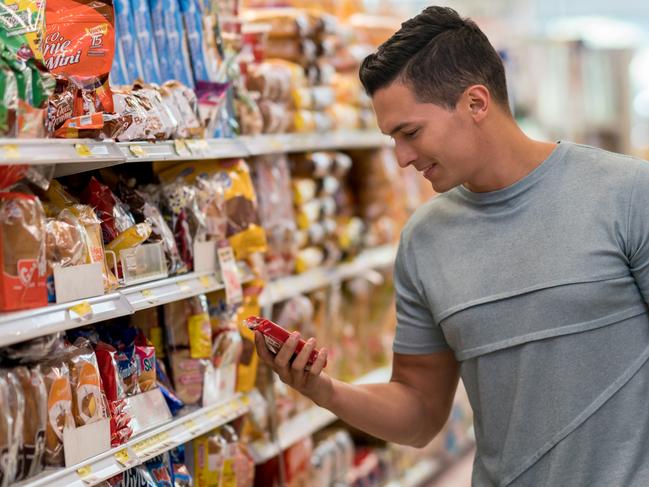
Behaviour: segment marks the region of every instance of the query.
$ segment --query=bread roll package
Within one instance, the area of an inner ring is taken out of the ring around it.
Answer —
[[[107,418],[108,414],[104,402],[97,358],[88,339],[80,338],[75,342],[66,358],[70,373],[70,382],[72,393],[72,410],[76,426],[83,426]]]
[[[20,383],[24,396],[24,411],[22,460],[18,462],[19,466],[17,474],[17,481],[36,475],[44,469],[45,434],[47,423],[47,391],[40,367],[36,366],[30,370],[26,367],[15,367],[14,372]]]
[[[47,302],[45,258],[45,220],[44,211],[40,202],[35,196],[19,193],[0,193],[0,311],[5,311],[45,306]]]
[[[69,427],[74,427],[74,420],[72,414],[72,394],[69,375],[69,369],[66,363],[60,360],[56,360],[46,364],[43,370],[48,397],[47,404],[47,419],[45,449],[46,465],[51,466],[64,466],[63,440],[63,429]]]

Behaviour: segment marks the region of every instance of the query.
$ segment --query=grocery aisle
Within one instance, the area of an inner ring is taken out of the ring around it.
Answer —
[[[474,455],[475,457],[475,449],[466,454],[454,464],[450,466],[440,475],[422,487],[471,487],[471,477]]]

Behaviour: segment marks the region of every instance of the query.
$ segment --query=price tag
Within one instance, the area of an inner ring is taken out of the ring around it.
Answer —
[[[241,279],[232,248],[226,240],[219,242],[219,247],[217,252],[226,294],[226,302],[230,304],[237,304],[243,302],[243,292]]]
[[[190,292],[191,290],[191,288],[187,281],[181,281],[177,283],[179,288],[180,288],[181,292],[186,293]]]
[[[169,435],[166,431],[155,435],[147,439],[137,443],[132,447],[136,454],[140,455],[155,452],[166,447],[169,440]]]
[[[192,433],[198,429],[199,427],[197,423],[194,420],[190,419],[185,422],[184,425],[187,430]]]
[[[114,454],[115,459],[121,464],[126,467],[130,467],[134,462],[134,459],[132,459],[127,448],[121,450]]]
[[[145,289],[141,291],[141,295],[150,303],[154,303],[158,301],[158,299],[155,295],[152,290],[148,289]]]
[[[92,465],[86,465],[77,469],[77,473],[80,478],[84,483],[89,484],[94,484],[99,482],[99,478],[92,474]]]
[[[6,159],[15,159],[19,158],[20,154],[19,148],[18,145],[14,144],[8,144],[2,146],[3,158]]]
[[[211,281],[209,277],[210,276],[201,276],[199,279],[199,280],[203,287],[207,289],[211,287],[212,285]]]
[[[269,143],[270,147],[273,151],[283,151],[284,149],[284,145],[280,139],[274,138],[272,139],[271,139]]]
[[[137,157],[144,157],[147,155],[145,150],[144,150],[142,146],[138,145],[130,145],[129,148],[132,154],[136,156]]]
[[[89,147],[85,144],[81,143],[78,143],[74,146],[77,153],[80,157],[88,157],[92,156],[92,152]]]
[[[87,301],[85,301],[80,303],[69,308],[69,312],[76,314],[78,319],[86,319],[92,316],[93,312],[92,305]]]
[[[182,156],[187,156],[191,154],[191,153],[188,148],[185,140],[181,139],[176,139],[174,142],[174,147],[177,154],[177,155]]]

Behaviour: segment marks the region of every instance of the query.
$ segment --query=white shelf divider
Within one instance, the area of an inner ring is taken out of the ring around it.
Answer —
[[[274,457],[300,440],[311,435],[335,422],[337,418],[334,414],[323,408],[317,406],[313,406],[279,426],[278,432],[279,444],[271,442],[259,441],[252,443],[249,447],[253,458],[256,464],[262,464]],[[391,367],[381,367],[353,382],[356,384],[364,384],[386,382],[390,379]]]
[[[47,470],[40,475],[17,484],[21,487],[89,487],[97,484],[146,461],[152,457],[188,442],[249,412],[249,402],[247,396],[240,394],[215,406],[205,407],[184,416],[178,418],[151,431],[133,438],[127,443],[72,467],[56,470]]]

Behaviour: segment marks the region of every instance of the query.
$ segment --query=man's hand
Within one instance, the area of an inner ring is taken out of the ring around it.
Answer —
[[[302,394],[308,397],[318,404],[325,404],[332,394],[332,382],[330,377],[322,372],[327,359],[327,350],[323,348],[319,352],[317,358],[311,367],[307,371],[307,362],[312,352],[318,347],[315,338],[309,339],[304,347],[291,363],[291,359],[295,353],[300,336],[298,332],[292,334],[276,355],[271,354],[266,345],[263,336],[260,332],[255,332],[255,340],[257,351],[262,361],[278,374],[282,381]]]

